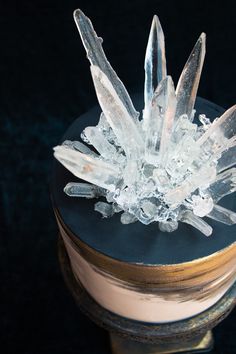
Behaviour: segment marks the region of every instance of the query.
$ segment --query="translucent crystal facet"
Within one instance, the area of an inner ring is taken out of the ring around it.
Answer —
[[[120,212],[120,222],[125,225],[139,221],[146,225],[157,221],[160,231],[167,232],[175,231],[181,222],[191,225],[207,236],[211,235],[212,227],[203,218],[213,219],[228,225],[236,224],[236,213],[217,204],[225,196],[236,191],[236,150],[236,105],[229,109],[220,117],[211,122],[201,111],[197,124],[193,121],[195,114],[194,106],[205,55],[205,33],[200,36],[189,57],[178,82],[176,91],[171,77],[167,75],[166,67],[164,35],[158,17],[154,16],[148,41],[145,60],[144,110],[140,118],[134,107],[126,89],[107,60],[102,47],[102,40],[96,35],[91,22],[80,10],[75,10],[74,17],[91,65],[91,72],[98,100],[102,110],[97,126],[85,128],[81,135],[82,141],[66,141],[60,146],[54,148],[54,155],[73,175],[88,182],[69,182],[63,190],[70,197],[98,198],[102,197],[107,201],[97,201],[94,209],[106,218]]]

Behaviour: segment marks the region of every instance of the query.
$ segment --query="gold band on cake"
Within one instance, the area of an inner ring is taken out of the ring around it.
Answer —
[[[200,313],[216,303],[226,292],[234,282],[236,278],[236,267],[235,263],[236,249],[235,243],[224,249],[209,256],[189,262],[172,265],[154,265],[150,266],[121,262],[96,251],[83,242],[67,228],[61,219],[58,210],[54,209],[61,235],[66,247],[74,274],[91,296],[103,307],[119,315],[140,321],[165,323],[185,319]]]

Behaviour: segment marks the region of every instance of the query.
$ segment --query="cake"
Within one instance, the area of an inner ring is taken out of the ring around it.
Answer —
[[[63,190],[68,181],[79,181],[58,162],[54,160],[54,168],[52,188],[53,205],[59,228],[69,255],[74,273],[91,296],[103,307],[122,316],[141,321],[159,323],[175,321],[188,318],[207,309],[219,300],[235,281],[236,273],[235,257],[236,253],[236,226],[228,226],[212,221],[214,233],[209,237],[205,237],[197,230],[186,224],[181,224],[178,229],[172,233],[160,232],[154,223],[147,226],[140,223],[125,225],[121,224],[118,215],[108,218],[102,218],[100,214],[94,211],[94,201],[87,199],[71,198],[66,195]],[[77,140],[84,128],[88,125],[94,125],[99,118],[99,106],[79,117],[69,128],[61,140]],[[222,112],[222,108],[202,99],[198,99],[196,107],[199,112],[204,111],[210,117],[214,118]],[[231,194],[225,202],[229,208],[235,209],[235,199]],[[142,107],[142,95],[133,96],[136,107]]]
[[[75,183],[82,182],[57,161],[55,159],[53,168],[52,191],[53,207],[61,235],[67,251],[74,276],[80,286],[103,308],[123,318],[148,324],[165,324],[188,319],[205,311],[217,303],[234,284],[236,276],[236,225],[229,226],[211,219],[209,223],[213,231],[211,237],[205,237],[200,231],[186,223],[180,223],[173,232],[164,232],[158,229],[156,221],[145,225],[140,222],[125,224],[121,223],[119,212],[109,218],[103,217],[94,210],[94,200],[90,199],[69,197],[63,190],[69,182]],[[95,107],[80,117],[70,126],[61,139],[61,144],[65,141],[79,141],[81,132],[88,126],[95,126],[98,122],[101,111],[99,107]],[[196,115],[205,114],[211,121],[223,114],[224,109],[204,99],[198,98],[195,105]],[[138,93],[132,96],[132,100],[137,110],[141,112],[144,106],[142,94]],[[235,197],[228,194],[221,205],[235,211]],[[104,201],[106,196],[101,196],[98,200]]]

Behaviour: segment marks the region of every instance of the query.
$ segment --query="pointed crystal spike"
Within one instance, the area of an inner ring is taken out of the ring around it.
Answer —
[[[89,60],[91,64],[99,67],[105,74],[111,82],[116,92],[126,109],[129,114],[136,120],[139,115],[135,109],[133,105],[129,95],[126,89],[121,81],[118,77],[115,71],[114,71],[106,57],[102,47],[102,39],[98,37],[89,18],[79,9],[74,11],[74,19],[76,23],[78,29]]]
[[[116,184],[120,181],[119,176],[120,172],[118,167],[87,155],[83,154],[78,151],[73,150],[63,146],[55,146],[54,149],[54,155],[57,160],[73,174],[77,177],[87,181],[98,186],[109,190],[114,192]]]
[[[152,101],[152,106],[151,110],[150,115],[147,119],[145,149],[145,154],[146,160],[150,163],[163,165],[165,159],[164,158],[167,152],[168,147],[172,131],[175,114],[176,104],[176,98],[175,94],[174,85],[171,77],[167,76],[166,78],[162,80],[154,94]]]
[[[124,150],[127,157],[134,159],[140,159],[140,154],[144,147],[144,143],[139,131],[138,127],[134,121],[129,114],[126,108],[118,96],[112,84],[105,74],[96,66],[91,66],[91,71],[98,100],[107,120],[109,123],[121,146]]]
[[[68,196],[73,197],[82,197],[90,199],[91,198],[95,198],[99,196],[104,195],[105,190],[96,186],[92,184],[84,183],[80,183],[70,182],[64,187],[64,191]]]
[[[230,210],[218,205],[215,205],[211,212],[206,216],[208,217],[215,220],[225,224],[230,225],[236,224],[236,213]]]
[[[206,236],[210,236],[211,235],[213,230],[211,226],[204,221],[204,220],[197,216],[192,213],[191,211],[187,210],[183,212],[182,213],[179,220],[183,222],[191,225],[197,229],[201,232]]]
[[[224,152],[218,161],[217,168],[217,172],[221,172],[227,169],[236,165],[236,146],[233,146]]]
[[[165,47],[164,36],[162,28],[158,17],[155,15],[153,18],[146,51],[144,67],[145,71],[144,101],[145,105],[144,112],[144,117],[148,116],[154,92],[157,88],[158,84],[166,77],[166,66]]]
[[[102,156],[106,159],[114,160],[117,156],[117,151],[114,145],[110,144],[107,140],[103,133],[96,127],[86,127],[84,131],[85,136],[86,136],[89,141],[101,155]]]
[[[191,119],[192,113],[194,106],[201,74],[204,61],[205,53],[205,46],[206,38],[205,33],[202,33],[195,45],[185,65],[178,82],[176,92],[177,98],[176,119],[178,119],[181,115],[186,114],[188,115],[189,119]]]
[[[221,173],[217,175],[216,180],[212,183],[208,189],[209,192],[214,202],[215,203],[216,203],[225,196],[232,193],[236,191],[236,168],[232,168],[228,170]]]

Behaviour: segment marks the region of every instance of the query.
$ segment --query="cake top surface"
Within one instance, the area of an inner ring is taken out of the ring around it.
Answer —
[[[125,225],[120,222],[120,217],[119,213],[110,218],[102,218],[100,214],[94,210],[94,199],[72,198],[66,195],[63,190],[65,186],[68,182],[79,182],[78,178],[75,177],[58,162],[54,160],[54,167],[52,185],[52,194],[54,206],[57,210],[64,223],[73,234],[95,250],[110,257],[127,262],[150,265],[161,264],[174,264],[186,262],[208,256],[232,244],[236,239],[236,225],[228,226],[213,220],[208,221],[213,228],[213,234],[208,238],[201,234],[198,230],[194,229],[189,225],[181,223],[176,231],[169,233],[163,232],[158,229],[157,223],[146,225],[138,222],[131,224]],[[100,111],[99,106],[78,118],[68,129],[61,140],[79,140],[80,135],[84,128],[90,125],[95,125],[99,118]],[[214,104],[202,99],[198,99],[196,105],[197,115],[204,112],[208,118],[213,119],[223,113],[223,109]],[[234,194],[226,197],[221,201],[221,205],[235,211],[235,199]],[[136,107],[141,110],[143,105],[143,99],[141,95],[134,95],[133,100]],[[97,200],[103,200],[102,197]]]

